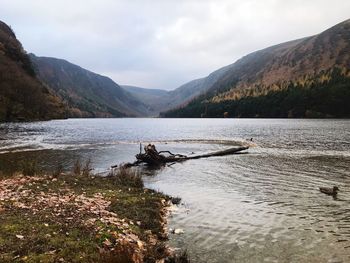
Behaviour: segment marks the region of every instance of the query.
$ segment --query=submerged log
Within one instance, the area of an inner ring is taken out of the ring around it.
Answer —
[[[144,154],[141,150],[142,148],[140,145],[140,153],[135,156],[137,160],[133,163],[127,163],[122,166],[126,168],[139,165],[144,163],[150,166],[159,166],[164,165],[168,163],[172,163],[181,162],[187,160],[205,158],[217,156],[221,156],[234,154],[239,153],[250,148],[247,146],[237,147],[205,154],[190,156],[183,155],[179,154],[174,154],[169,151],[162,151],[158,152],[155,145],[149,144],[144,147]],[[165,152],[169,155],[164,155]],[[113,168],[118,166],[112,166]]]

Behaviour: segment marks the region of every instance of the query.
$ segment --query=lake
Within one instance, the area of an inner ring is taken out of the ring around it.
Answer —
[[[134,160],[134,155],[139,152],[139,143],[155,143],[158,150],[166,150],[187,155],[203,153],[244,145],[251,146],[246,154],[191,160],[165,167],[160,170],[147,170],[144,180],[147,186],[181,198],[183,203],[169,218],[169,228],[183,228],[184,234],[170,236],[170,244],[181,249],[187,249],[193,262],[350,262],[350,120],[258,119],[69,119],[44,122],[0,124],[0,169],[7,172],[13,169],[21,159],[35,158],[44,169],[51,169],[59,164],[69,168],[76,159],[91,159],[96,172],[105,172],[111,165]],[[340,189],[337,200],[320,193],[318,187],[337,185]]]

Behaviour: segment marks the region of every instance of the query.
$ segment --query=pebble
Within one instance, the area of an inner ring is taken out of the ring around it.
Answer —
[[[173,234],[183,234],[184,232],[184,230],[179,228],[177,229],[169,229],[169,232]]]

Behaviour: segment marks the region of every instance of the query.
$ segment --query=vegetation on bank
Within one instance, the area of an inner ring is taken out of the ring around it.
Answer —
[[[61,173],[59,168],[50,175],[36,175],[34,163],[22,166],[22,172],[11,176],[2,174],[0,185],[0,262],[153,262],[166,258],[165,262],[188,262],[186,258],[179,259],[169,257],[171,253],[164,242],[167,238],[165,227],[167,210],[171,198],[161,193],[144,188],[142,178],[136,171],[123,169],[118,170],[106,177],[93,176],[89,173],[90,167],[89,161],[84,165],[77,161],[71,173]]]
[[[229,99],[215,100],[215,94],[206,94],[192,101],[186,106],[182,108],[172,110],[161,114],[162,117],[184,117],[189,118],[210,117],[240,117],[249,118],[253,117],[272,118],[350,118],[350,79],[349,74],[345,74],[339,69],[336,68],[332,70],[306,82],[290,82],[277,89],[274,87],[269,89],[264,88],[270,91],[264,93],[258,92],[259,86],[247,94],[243,95],[232,94],[238,99]]]

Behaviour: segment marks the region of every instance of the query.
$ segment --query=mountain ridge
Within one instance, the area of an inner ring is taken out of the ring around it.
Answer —
[[[110,78],[85,69],[66,60],[49,57],[38,57],[31,53],[31,59],[41,80],[49,86],[64,100],[68,107],[70,117],[134,117],[141,116],[148,111],[147,106],[141,102],[130,93],[122,88]]]
[[[216,117],[229,116],[234,117],[255,116],[284,117],[327,116],[340,117],[350,115],[334,106],[337,110],[328,112],[317,105],[323,100],[310,98],[311,94],[317,97],[316,90],[323,94],[327,94],[341,106],[343,102],[339,97],[341,92],[348,96],[347,82],[350,77],[350,18],[316,35],[278,44],[247,54],[233,63],[212,72],[208,76],[190,81],[171,91],[143,88],[127,85],[119,85],[110,78],[85,69],[66,60],[48,57],[40,57],[26,53],[11,28],[0,21],[0,80],[4,88],[0,91],[0,120],[22,119],[24,120],[69,117],[155,117],[159,115],[163,117]],[[282,93],[287,97],[298,92],[298,99],[314,106],[302,105],[297,109],[291,104],[282,112],[277,109],[279,104],[283,103]],[[268,109],[267,100],[273,100],[275,115],[255,107],[258,102]],[[37,109],[31,110],[27,101],[29,98],[39,101]],[[256,110],[255,115],[251,110],[240,104],[248,104]],[[18,89],[22,91],[16,94],[12,92]],[[331,91],[330,82],[335,88]],[[307,96],[307,100],[299,96]],[[19,88],[12,89],[13,85]],[[327,86],[327,90],[321,88]]]
[[[210,116],[223,117],[225,112],[227,112],[226,116],[238,117],[241,116],[248,116],[242,112],[232,108],[229,104],[237,104],[237,100],[252,98],[261,96],[265,96],[271,92],[283,92],[290,87],[291,83],[299,88],[310,87],[314,84],[321,85],[326,82],[319,81],[318,77],[330,80],[334,77],[340,78],[348,76],[346,71],[350,69],[350,20],[346,20],[324,31],[317,35],[287,42],[279,44],[248,54],[227,67],[227,70],[217,80],[214,84],[207,88],[206,92],[186,105],[192,107],[193,115],[191,115],[190,111],[186,106],[160,114],[165,117],[179,117],[183,116],[190,117]],[[298,112],[297,117],[306,117],[307,105],[304,105],[304,113]],[[326,116],[328,112],[318,113],[318,116]],[[216,110],[215,114],[208,112],[208,105],[209,109]],[[278,117],[287,116],[286,112],[279,114]],[[338,67],[343,74],[332,73],[337,71]],[[343,86],[342,91],[347,95],[347,91]],[[224,112],[218,113],[218,108]],[[289,111],[293,112],[293,107]],[[181,111],[186,113],[182,115]],[[262,116],[257,113],[256,116]]]

